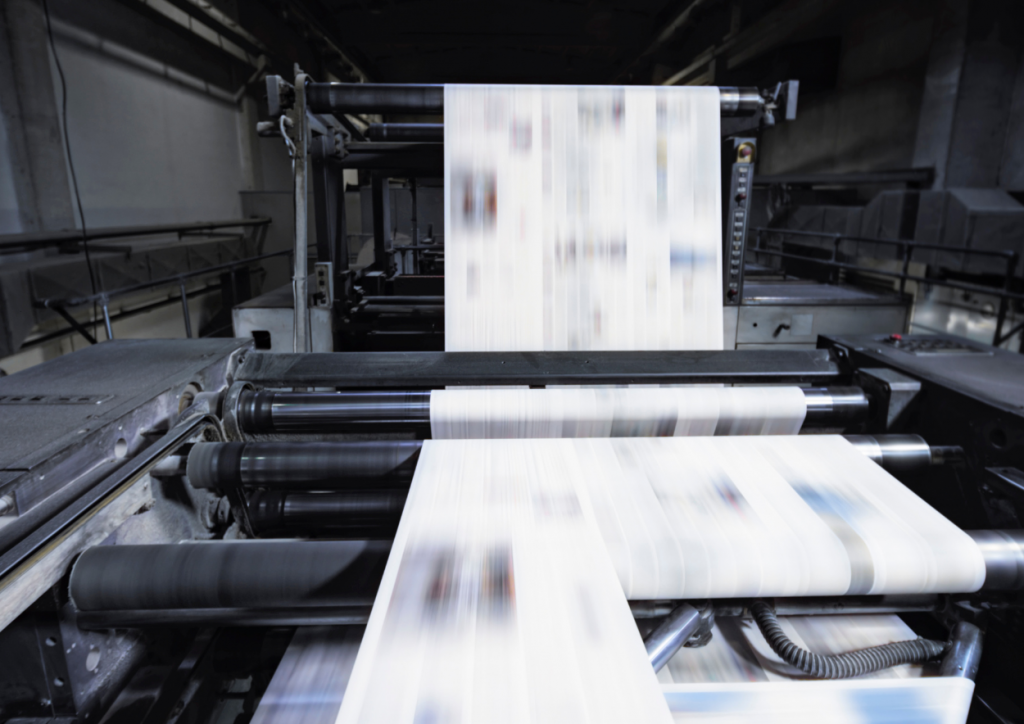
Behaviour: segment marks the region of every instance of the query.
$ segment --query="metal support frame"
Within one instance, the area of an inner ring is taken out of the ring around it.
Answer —
[[[311,157],[317,256],[318,262],[332,262],[336,298],[330,302],[340,301],[344,294],[344,285],[338,281],[349,268],[349,252],[347,240],[347,221],[345,208],[343,164],[334,157],[335,145],[332,136],[315,136],[311,144]]]
[[[372,177],[371,195],[373,219],[374,256],[372,268],[389,274],[389,252],[392,245],[391,230],[390,197],[389,177],[375,172]]]
[[[104,323],[107,328],[108,338],[112,338],[112,321],[129,315],[124,313],[117,315],[109,314],[109,304],[112,299],[158,287],[176,285],[183,290],[186,280],[221,272],[232,272],[258,261],[285,255],[290,255],[294,252],[290,249],[282,251],[269,253],[208,267],[198,270],[91,295],[61,299],[44,299],[35,301],[35,306],[56,311],[71,325],[71,329],[62,331],[55,336],[60,336],[70,331],[76,331],[92,344],[96,344],[97,340],[76,320],[68,313],[67,308],[97,303],[103,306],[104,316]],[[191,321],[188,316],[187,305],[182,301],[187,331],[191,326]],[[214,285],[198,291],[203,292],[217,290],[222,285]],[[175,301],[175,296],[147,309]],[[196,293],[188,293],[184,296],[194,295]]]
[[[234,378],[264,385],[346,388],[380,387],[393,389],[475,385],[632,384],[679,383],[834,383],[840,376],[841,370],[826,350],[731,350],[727,351],[553,352],[351,352],[343,354],[292,354],[258,353],[247,355]]]
[[[292,113],[295,151],[293,160],[294,166],[294,204],[295,218],[293,290],[294,299],[293,350],[297,353],[310,352],[307,302],[308,298],[307,283],[308,272],[307,243],[308,234],[307,227],[307,160],[309,141],[309,131],[306,104],[306,84],[309,77],[300,71],[295,78],[295,107]]]
[[[659,672],[685,643],[704,625],[709,629],[713,618],[712,608],[705,606],[708,616],[702,615],[702,611],[687,603],[683,603],[672,611],[665,619],[645,640],[645,648],[655,672]]]
[[[1019,257],[1017,251],[1003,250],[974,249],[961,246],[949,246],[904,240],[866,237],[789,229],[757,227],[754,254],[764,254],[782,259],[791,259],[824,266],[831,270],[830,282],[837,283],[841,271],[856,271],[899,279],[899,291],[903,295],[907,281],[996,296],[1000,299],[992,345],[997,346],[1023,328],[1024,324],[1017,326],[1006,335],[1002,332],[1010,301],[1024,301],[1024,294],[1011,291]],[[1005,265],[1002,288],[997,288],[957,281],[912,275],[907,272],[915,249],[931,250],[970,255],[1003,258]],[[873,243],[899,247],[902,266],[900,273],[839,261],[840,246],[845,241],[860,243]],[[829,259],[822,259],[765,248],[764,239],[769,234],[827,239],[833,243]]]

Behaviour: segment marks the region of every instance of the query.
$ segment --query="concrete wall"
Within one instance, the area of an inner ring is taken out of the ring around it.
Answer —
[[[240,159],[239,111],[236,105],[172,81],[173,69],[137,56],[125,60],[91,46],[84,35],[64,26],[56,38],[67,84],[67,114],[68,132],[87,224],[98,227],[131,224],[150,224],[237,217],[240,212],[239,192],[244,184]],[[57,98],[60,92],[59,79],[54,69]]]
[[[930,0],[907,0],[896,3],[869,0],[845,3],[839,21],[842,47],[838,77],[835,89],[800,96],[798,119],[766,131],[762,139],[759,170],[763,173],[808,172],[839,172],[910,167],[937,2]]]

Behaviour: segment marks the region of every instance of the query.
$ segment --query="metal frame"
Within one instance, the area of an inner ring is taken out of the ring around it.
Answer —
[[[179,287],[180,295],[177,299],[181,301],[187,336],[192,337],[191,317],[187,303],[187,297],[198,292],[188,292],[185,287],[186,280],[224,271],[234,271],[258,261],[293,254],[293,250],[289,249],[247,258],[198,270],[91,295],[61,299],[49,299],[35,300],[34,306],[55,311],[71,324],[71,328],[51,336],[61,336],[71,331],[77,331],[93,345],[98,341],[89,333],[82,324],[73,318],[67,310],[70,308],[95,303],[99,304],[102,310],[108,339],[113,339],[112,330],[112,321],[129,315],[123,313],[114,317],[109,314],[109,301],[115,298],[158,287],[175,285]],[[209,286],[199,291],[206,292],[218,287]],[[156,306],[161,306],[173,300],[168,300]]]
[[[112,227],[92,229],[85,232],[75,231],[46,232],[4,235],[0,236],[0,254],[9,253],[21,253],[32,249],[75,244],[102,239],[126,238],[170,234],[178,234],[179,241],[184,236],[226,228],[249,227],[259,227],[264,228],[271,223],[272,219],[268,217],[182,224]],[[91,246],[91,250],[100,250],[95,246]],[[73,253],[80,249],[72,249]]]
[[[899,294],[904,294],[907,281],[946,287],[960,290],[993,295],[1000,299],[997,320],[992,345],[998,346],[1024,327],[1024,323],[1018,325],[1005,335],[1002,332],[1010,300],[1024,301],[1024,294],[1010,291],[1019,260],[1018,252],[1010,250],[995,250],[973,249],[961,246],[949,246],[911,241],[799,230],[756,227],[756,244],[752,251],[756,254],[764,254],[784,259],[792,259],[821,265],[835,270],[831,277],[837,282],[839,272],[843,270],[856,271],[899,279]],[[1002,290],[977,284],[911,275],[908,270],[915,249],[931,250],[962,254],[1003,258],[1006,265]],[[875,243],[899,247],[902,264],[901,272],[895,272],[837,261],[840,245],[845,241],[860,243]],[[830,259],[823,259],[764,248],[765,237],[772,234],[833,240]]]
[[[256,353],[246,356],[234,378],[270,386],[362,388],[370,387],[410,389],[465,385],[638,384],[672,383],[783,382],[828,384],[842,375],[839,367],[826,350],[731,350],[727,351],[554,352],[350,352],[343,354],[290,354]]]

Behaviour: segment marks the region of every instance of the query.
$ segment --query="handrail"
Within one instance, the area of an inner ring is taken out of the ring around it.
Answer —
[[[899,292],[904,295],[906,282],[910,281],[996,296],[1000,300],[992,345],[997,347],[1023,328],[1020,324],[1004,335],[1003,330],[1010,300],[1024,301],[1024,294],[1011,291],[1019,257],[1017,251],[976,249],[960,246],[950,246],[905,240],[864,237],[826,232],[818,232],[780,228],[754,227],[756,238],[754,253],[818,264],[839,271],[845,270],[856,271],[899,279]],[[1002,288],[929,277],[922,277],[908,273],[914,249],[922,249],[1003,258],[1005,263]],[[859,243],[876,243],[900,247],[902,266],[900,272],[896,272],[839,261],[838,256],[840,246],[844,240]],[[832,240],[831,258],[824,259],[765,248],[762,240],[768,234],[810,237]]]
[[[8,250],[23,250],[103,239],[122,238],[177,233],[180,239],[185,234],[228,228],[263,226],[271,223],[271,217],[254,217],[252,218],[172,224],[108,227],[87,230],[85,234],[80,230],[68,230],[0,235],[0,252]]]

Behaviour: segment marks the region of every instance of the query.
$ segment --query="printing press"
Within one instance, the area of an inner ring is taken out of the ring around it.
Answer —
[[[983,589],[972,595],[885,596],[773,601],[778,615],[898,611],[920,633],[953,642],[940,661],[945,675],[977,677],[976,709],[1019,696],[1010,674],[1019,663],[1019,590],[1024,584],[1024,535],[1021,531],[1021,360],[1014,354],[950,337],[822,337],[819,350],[640,353],[369,353],[284,355],[259,353],[240,340],[119,341],[90,348],[0,382],[0,413],[4,418],[2,633],[5,716],[85,721],[146,721],[205,716],[232,704],[252,713],[297,628],[365,624],[424,437],[429,437],[429,391],[449,385],[515,385],[680,383],[795,384],[804,385],[808,412],[802,433],[842,430],[859,448],[978,541],[987,569]],[[652,659],[661,664],[698,630],[708,602],[632,601],[638,625],[647,633]],[[719,618],[746,614],[751,600],[716,600],[709,604]]]
[[[801,436],[841,433],[862,456],[892,475],[972,539],[985,565],[980,589],[909,595],[640,597],[628,604],[654,671],[669,670],[674,657],[718,645],[728,622],[755,620],[766,646],[812,679],[840,679],[916,661],[938,678],[976,681],[971,720],[1024,707],[1013,676],[1020,662],[1020,592],[1024,587],[1024,393],[1024,363],[1018,355],[954,337],[901,335],[819,336],[816,349],[727,349],[723,351],[454,352],[420,351],[421,309],[397,292],[402,263],[415,273],[418,250],[389,249],[379,234],[377,269],[348,273],[348,250],[325,204],[330,174],[321,174],[317,193],[318,259],[315,294],[305,294],[306,274],[297,274],[296,319],[305,319],[307,298],[334,311],[406,317],[384,332],[383,351],[269,353],[245,339],[121,340],[97,345],[0,380],[0,652],[0,716],[19,722],[335,721],[427,441],[433,442],[437,397],[456,388],[544,389],[676,385],[743,391],[751,386],[797,388]],[[812,654],[789,640],[777,617],[873,616],[894,613],[921,638],[833,655]],[[438,110],[437,87],[360,88],[299,82],[293,87],[273,81],[271,90],[314,112]],[[437,171],[437,128],[371,128],[370,137],[427,140],[434,148],[371,148],[370,142],[337,150],[339,164]],[[722,111],[761,114],[786,105],[785,97],[722,88]],[[509,566],[495,558],[483,587],[499,598],[511,589]],[[742,263],[723,265],[725,305],[742,297]],[[739,143],[726,219],[739,219],[743,154]],[[292,124],[320,123],[312,142],[326,147],[342,135],[303,111]],[[443,601],[453,596],[444,570],[432,581],[431,596]],[[306,324],[298,324],[295,345],[310,350]],[[729,434],[724,415],[708,434]],[[306,269],[302,244],[296,246],[296,269]],[[648,434],[672,437],[672,426]]]

